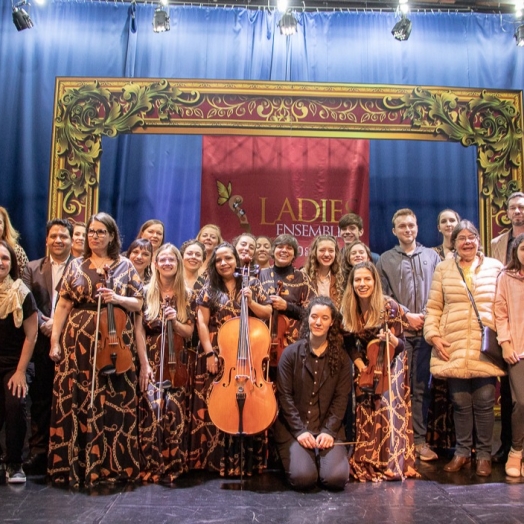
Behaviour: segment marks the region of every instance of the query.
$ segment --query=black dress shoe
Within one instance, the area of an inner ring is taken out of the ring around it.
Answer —
[[[444,471],[449,472],[457,472],[460,470],[466,465],[471,463],[471,459],[472,458],[458,455],[455,455],[451,461],[444,467]]]
[[[495,463],[506,463],[511,446],[506,446],[503,443],[494,455],[492,455],[492,462]]]
[[[35,474],[45,474],[47,471],[47,455],[43,454],[34,455],[32,454],[24,461],[23,466],[26,471]]]

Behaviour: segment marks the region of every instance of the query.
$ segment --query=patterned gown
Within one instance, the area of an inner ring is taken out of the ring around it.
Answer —
[[[428,412],[428,417],[426,438],[426,442],[433,447],[443,449],[449,449],[455,447],[455,429],[453,415],[453,406],[449,396],[447,380],[431,377],[430,390],[430,402]],[[444,247],[441,245],[433,248],[438,253],[442,260],[445,260]]]
[[[306,274],[290,265],[284,268],[273,266],[263,269],[260,273],[260,280],[267,295],[271,295],[276,294],[278,281],[282,281],[283,285],[280,295],[289,305],[288,308],[292,308],[297,318],[289,318],[289,326],[285,336],[285,347],[295,342],[299,339],[299,331],[301,322],[301,318],[311,299],[317,295],[309,278]]]
[[[355,366],[356,418],[356,443],[350,461],[351,476],[361,482],[369,481],[396,480],[419,475],[414,468],[415,454],[413,435],[409,380],[406,372],[407,366],[407,357],[403,342],[401,311],[397,303],[389,298],[385,298],[386,307],[389,312],[388,327],[401,340],[391,366],[392,391],[377,395],[364,393],[358,386],[358,372]],[[378,329],[350,335],[346,338],[346,347],[350,347],[350,355],[354,361],[358,357],[362,357],[366,362],[366,349],[368,342],[377,337]],[[393,425],[389,422],[391,401],[393,410]]]
[[[188,384],[183,387],[178,387],[163,391],[163,401],[159,402],[160,396],[159,389],[156,384],[150,384],[147,391],[140,395],[138,405],[138,412],[141,474],[143,481],[164,482],[172,482],[181,474],[187,470],[187,411],[186,400]],[[161,348],[162,323],[160,313],[158,318],[150,321],[143,319],[146,336],[146,346],[149,363],[157,380],[159,376],[159,368]],[[186,313],[189,322],[194,323],[194,317],[190,305],[191,293],[188,294]],[[184,347],[180,360],[187,366],[187,356],[186,341],[183,341]],[[168,347],[166,341],[165,352],[167,358]],[[164,376],[164,381],[170,377]]]
[[[70,263],[64,276],[60,296],[73,302],[73,307],[67,319],[61,336],[62,360],[56,365],[55,372],[48,464],[48,472],[52,481],[78,487],[82,484],[93,486],[99,481],[136,480],[139,475],[139,454],[137,436],[137,377],[134,364],[130,370],[119,375],[105,376],[99,372],[95,373],[94,404],[91,409],[92,360],[95,344],[97,288],[103,282],[90,260],[79,257]],[[111,265],[113,273],[113,290],[121,296],[142,298],[142,283],[131,262],[123,256]],[[136,352],[131,318],[127,315],[126,327],[121,334],[124,342],[130,346],[136,363]]]
[[[207,405],[213,381],[220,376],[221,368],[217,376],[207,373],[207,358],[200,343],[197,349],[196,360],[190,379],[192,385],[189,428],[189,452],[188,459],[189,469],[202,469],[219,472],[223,476],[233,476],[240,475],[240,438],[228,435],[219,430],[212,422],[208,413]],[[199,307],[206,307],[210,309],[209,332],[213,351],[220,352],[217,342],[218,331],[226,321],[240,315],[240,294],[233,299],[223,292],[213,293],[206,282],[196,301]],[[248,475],[263,470],[267,463],[267,432],[255,436],[244,437],[243,472]],[[270,300],[264,291],[258,279],[252,279],[249,284],[253,292],[253,300],[261,304],[269,304]]]

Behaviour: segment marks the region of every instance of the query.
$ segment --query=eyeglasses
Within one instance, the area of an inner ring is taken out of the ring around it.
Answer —
[[[98,237],[104,237],[109,232],[106,230],[100,229],[96,230],[92,229],[90,229],[87,231],[87,235],[91,237],[95,236]]]
[[[457,237],[456,240],[457,241],[461,243],[464,243],[468,241],[471,242],[475,242],[477,239],[477,237],[473,235],[466,237]]]
[[[160,265],[164,265],[168,264],[172,265],[176,263],[177,261],[177,259],[176,258],[168,257],[162,257],[157,260],[157,264]]]

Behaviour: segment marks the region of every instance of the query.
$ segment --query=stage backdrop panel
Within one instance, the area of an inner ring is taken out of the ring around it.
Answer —
[[[201,207],[201,225],[212,223],[219,225],[225,239],[230,240],[244,231],[249,231],[255,235],[266,235],[273,238],[285,232],[296,236],[300,246],[299,259],[294,263],[298,267],[302,266],[310,244],[317,235],[324,234],[338,236],[338,222],[341,216],[348,212],[354,212],[363,217],[366,231],[368,231],[369,187],[369,144],[368,140],[322,139],[281,137],[205,136],[203,142]]]

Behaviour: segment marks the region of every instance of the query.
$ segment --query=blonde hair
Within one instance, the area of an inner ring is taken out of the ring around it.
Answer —
[[[19,232],[13,227],[11,222],[6,208],[0,206],[0,213],[2,216],[4,224],[3,231],[1,239],[6,241],[10,245],[14,248],[18,241],[19,236]]]
[[[383,320],[384,297],[381,283],[379,275],[375,266],[372,262],[366,261],[358,264],[353,267],[350,273],[347,286],[342,301],[341,312],[343,319],[344,330],[353,333],[359,333],[366,329],[372,329],[380,326]],[[354,289],[353,283],[355,272],[359,269],[368,269],[372,275],[374,282],[374,288],[370,299],[369,316],[364,324],[361,313],[359,298]]]
[[[200,237],[203,231],[204,230],[208,228],[213,229],[216,233],[218,238],[218,242],[217,245],[223,242],[223,240],[220,228],[217,225],[213,224],[207,224],[203,226],[202,226],[196,237],[196,239],[200,241]]]
[[[181,323],[185,323],[188,319],[186,309],[188,294],[185,283],[182,257],[178,249],[172,243],[166,243],[159,248],[155,256],[155,264],[158,259],[161,253],[168,252],[176,256],[177,264],[177,271],[174,282],[174,294],[175,308],[177,312],[177,318]],[[148,320],[154,320],[160,316],[161,302],[160,280],[159,271],[156,264],[152,268],[151,282],[146,286],[146,307],[144,317]]]

